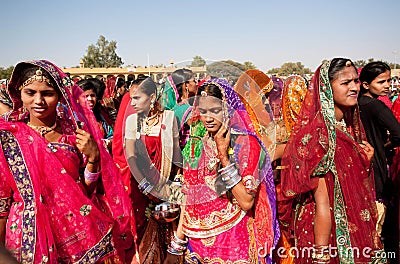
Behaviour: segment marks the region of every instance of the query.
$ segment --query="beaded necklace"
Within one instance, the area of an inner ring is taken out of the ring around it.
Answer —
[[[29,123],[31,122],[28,122],[27,125],[31,128],[36,131],[43,137],[48,133],[54,130],[57,126],[57,122],[54,123],[51,127],[43,126],[36,126]]]

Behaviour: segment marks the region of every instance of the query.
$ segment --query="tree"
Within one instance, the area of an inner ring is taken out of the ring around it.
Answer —
[[[224,61],[220,61],[212,63],[208,65],[207,66],[207,73],[212,76],[214,76],[220,78],[225,78],[234,82],[238,81],[237,80],[240,76],[246,69],[245,65],[241,64],[241,63],[230,60],[226,60]]]
[[[354,62],[354,63],[357,68],[363,67],[368,63],[364,60],[357,60],[355,61]]]
[[[245,62],[243,63],[246,68],[246,70],[252,69],[256,69],[257,67],[251,62]]]
[[[122,59],[116,54],[117,42],[115,41],[109,41],[103,36],[101,34],[96,44],[92,44],[88,46],[87,53],[82,59],[84,63],[85,67],[119,67],[123,65]]]
[[[5,68],[0,67],[0,79],[10,79],[12,73],[14,68],[14,66],[9,66],[11,67]]]
[[[301,75],[305,74],[309,74],[313,72],[308,68],[305,68],[303,64],[300,62],[295,62],[297,63],[291,62],[286,62],[279,68],[275,68],[268,71],[269,74],[278,74],[284,76],[288,76],[292,74],[299,74]]]
[[[190,67],[202,67],[206,65],[206,61],[200,56],[195,56],[194,58],[193,56],[193,60],[191,64],[191,65],[188,66]]]

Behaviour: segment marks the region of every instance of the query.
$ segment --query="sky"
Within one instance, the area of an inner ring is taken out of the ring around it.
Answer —
[[[264,0],[260,1],[246,0],[239,1],[212,0],[188,1],[178,0],[153,0],[149,1],[131,0],[72,0],[68,1],[50,0],[2,0],[0,6],[2,11],[0,15],[0,67],[9,67],[21,61],[36,59],[48,59],[60,67],[73,67],[79,65],[79,61],[86,53],[88,46],[96,43],[100,35],[117,42],[117,53],[123,60],[124,66],[133,65],[161,64],[168,65],[172,59],[176,63],[190,61],[196,55],[210,61],[225,60],[229,59],[240,62],[250,61],[263,71],[280,66],[286,62],[299,62],[314,71],[325,58],[344,57],[354,60],[367,60],[371,58],[392,62],[400,62],[400,0],[296,0],[276,1]]]

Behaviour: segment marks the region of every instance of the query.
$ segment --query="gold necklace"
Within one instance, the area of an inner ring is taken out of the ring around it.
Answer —
[[[27,125],[31,128],[36,131],[43,137],[48,133],[54,130],[57,126],[57,120],[51,127],[43,126],[37,126],[30,124],[30,122],[27,123]]]
[[[156,114],[149,117],[146,117],[146,119],[144,119],[143,126],[143,132],[145,135],[149,135],[151,132],[153,127],[155,127],[159,122],[158,113],[156,113]],[[155,119],[156,118],[158,119],[155,121],[150,125],[149,124],[151,120]]]
[[[337,121],[335,118],[335,124],[339,129],[343,131],[347,131],[347,126],[343,118],[341,121]]]

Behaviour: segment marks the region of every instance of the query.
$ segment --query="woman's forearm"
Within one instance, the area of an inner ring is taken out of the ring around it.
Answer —
[[[5,235],[6,227],[7,217],[0,217],[0,245],[4,245],[5,243]]]
[[[254,201],[254,197],[253,195],[248,193],[242,181],[241,181],[237,184],[231,189],[232,193],[238,202],[240,207],[244,210],[246,211],[251,209],[253,207]]]

